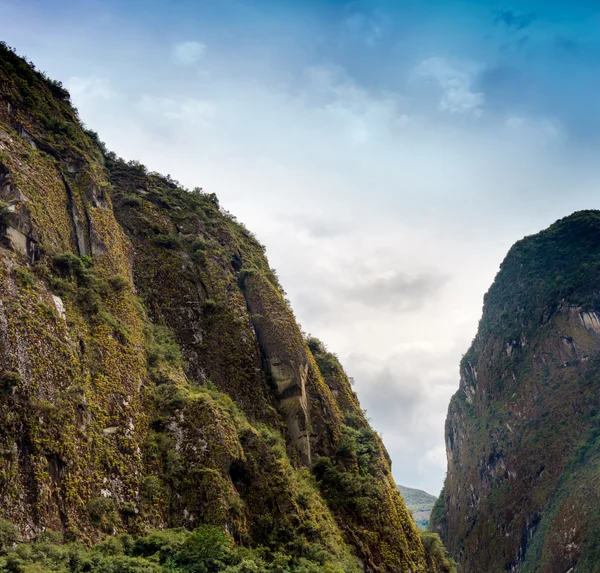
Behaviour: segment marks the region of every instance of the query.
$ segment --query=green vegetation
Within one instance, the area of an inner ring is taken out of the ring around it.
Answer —
[[[439,536],[435,533],[424,531],[421,534],[427,558],[428,565],[431,571],[436,571],[442,573],[456,573],[456,564],[452,559],[448,558],[446,550]]]
[[[170,249],[175,249],[179,246],[180,242],[176,235],[159,234],[154,237],[154,240],[158,247],[164,247]]]
[[[236,546],[231,538],[215,527],[204,525],[191,532],[182,528],[155,531],[136,539],[127,534],[109,538],[89,549],[78,542],[61,543],[61,535],[49,532],[39,535],[33,542],[19,542],[17,529],[6,521],[0,521],[0,573],[7,573],[248,573],[358,573],[358,568],[349,568],[343,565],[324,562],[317,556],[295,558],[279,552],[272,552],[265,548],[252,549]]]
[[[21,377],[19,373],[11,371],[7,371],[0,375],[0,392],[6,393],[10,393],[17,386],[21,383]]]
[[[429,517],[432,509],[436,501],[436,497],[424,491],[400,485],[398,487],[407,507],[412,513],[418,528],[427,529],[429,522]]]
[[[17,543],[20,537],[18,529],[15,525],[4,519],[0,519],[0,555],[5,554]]]
[[[381,492],[376,481],[371,478],[377,472],[377,464],[378,444],[376,440],[376,434],[369,428],[354,428],[350,426],[344,426],[335,459],[321,457],[316,460],[313,467],[313,471],[326,497],[334,510],[351,514],[360,521],[368,522],[377,514],[379,506],[382,502]]]
[[[9,206],[6,202],[0,201],[0,232],[3,232],[5,230],[9,220],[10,214],[10,210]]]
[[[179,346],[174,340],[171,330],[163,326],[148,324],[145,330],[148,365],[152,368],[161,363],[167,363],[171,365],[176,365],[180,364],[181,358],[181,351]]]
[[[443,488],[439,496],[435,501],[431,509],[430,518],[430,523],[434,523],[438,528],[445,529],[447,524],[446,522],[445,499],[445,488]]]
[[[592,310],[596,308],[598,303],[596,294],[600,288],[600,211],[580,211],[555,223],[543,232],[525,238],[515,244],[508,253],[492,286],[484,298],[485,311],[480,326],[481,335],[497,335],[505,341],[518,341],[522,334],[526,335],[555,312],[560,304],[569,304]]]
[[[590,430],[580,438],[579,445],[565,467],[546,507],[523,566],[524,573],[540,573],[548,564],[549,559],[545,552],[545,544],[547,537],[551,537],[554,528],[566,520],[568,514],[572,519],[574,511],[576,519],[571,526],[575,528],[580,514],[590,513],[589,522],[585,527],[581,555],[577,563],[577,571],[593,571],[600,561],[600,513],[597,509],[600,503],[600,431],[600,412],[592,412]]]
[[[70,104],[70,95],[61,83],[50,79],[42,72],[36,70],[34,64],[18,56],[13,49],[7,46],[5,42],[0,42],[0,75],[4,76],[0,90],[0,97],[11,104],[16,121],[21,120],[22,128],[33,137],[44,132],[43,139],[65,154],[74,149],[81,151],[89,150],[90,140],[79,124],[77,111]]]
[[[405,486],[399,485],[398,487],[409,509],[416,512],[431,511],[435,501],[436,497],[422,490],[410,488]]]

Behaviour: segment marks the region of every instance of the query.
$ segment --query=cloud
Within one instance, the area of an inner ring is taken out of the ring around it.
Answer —
[[[172,120],[184,121],[188,123],[206,122],[211,119],[214,109],[211,103],[193,98],[189,98],[176,99],[165,97],[155,97],[146,95],[141,98],[139,105],[140,109],[145,113],[154,114]]]
[[[417,67],[417,74],[422,77],[435,80],[442,90],[442,97],[439,103],[439,110],[453,114],[477,117],[481,116],[485,100],[484,94],[473,90],[474,79],[479,69],[473,65],[463,63],[453,62],[441,57],[435,57],[426,60]]]
[[[282,217],[287,220],[297,229],[299,233],[303,233],[312,239],[330,239],[347,233],[351,231],[351,227],[348,223],[335,220],[330,217],[310,214],[300,214],[290,217],[289,215]]]
[[[531,141],[536,141],[540,144],[544,145],[549,144],[554,144],[560,140],[563,136],[563,131],[561,127],[557,122],[547,118],[537,118],[518,116],[514,115],[509,117],[506,121],[506,128],[521,137],[527,137]]]
[[[429,273],[413,275],[403,271],[392,271],[378,276],[363,278],[346,290],[345,294],[349,299],[365,306],[393,309],[398,312],[407,312],[416,310],[437,294],[447,281],[447,277],[439,273]]]
[[[439,480],[432,480],[429,476],[443,474],[446,466],[445,449],[443,438],[443,424],[448,401],[455,389],[458,376],[457,367],[452,361],[452,351],[448,348],[429,349],[417,340],[385,358],[355,352],[344,359],[348,374],[354,378],[356,390],[360,396],[361,402],[376,429],[382,433],[384,442],[393,460],[394,474],[402,485],[420,486],[434,495],[439,492]]]
[[[66,82],[66,86],[73,99],[78,102],[87,102],[91,100],[100,99],[108,100],[114,98],[116,93],[112,88],[108,79],[95,76],[84,77],[80,76],[73,76]]]
[[[520,31],[531,26],[537,20],[537,14],[532,12],[528,13],[520,13],[509,10],[497,10],[494,16],[494,23],[515,31]]]
[[[175,63],[185,66],[194,64],[204,57],[206,50],[205,44],[197,41],[187,41],[175,45],[172,50],[172,58]]]
[[[300,292],[295,299],[297,310],[301,311],[303,318],[315,325],[323,323],[353,321],[355,327],[360,321],[377,322],[379,316],[404,316],[409,313],[415,314],[427,304],[436,304],[447,281],[447,276],[431,273],[413,276],[398,270],[385,276],[365,276],[364,269],[360,270],[360,264],[348,265],[348,269],[333,269],[329,272],[321,267],[317,269],[319,279],[310,280],[310,287]]]
[[[386,30],[390,25],[389,19],[379,12],[374,12],[370,14],[366,14],[361,12],[355,12],[343,20],[342,27],[342,39],[350,38],[352,40],[361,42],[370,47],[374,46],[381,41],[385,34]]]

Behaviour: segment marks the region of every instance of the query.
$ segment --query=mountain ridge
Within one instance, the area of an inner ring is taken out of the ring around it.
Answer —
[[[34,544],[17,546],[20,558],[0,542],[0,567],[12,559],[34,559],[47,531],[54,530],[72,542],[80,540],[92,545],[118,539],[117,558],[132,564],[148,555],[127,540],[131,533],[144,546],[148,531],[168,529],[163,540],[175,546],[156,559],[182,559],[189,544],[209,543],[224,567],[241,567],[240,554],[229,551],[228,539],[255,552],[246,556],[257,567],[275,567],[284,558],[288,571],[450,571],[442,552],[423,542],[391,476],[389,457],[378,435],[371,430],[339,361],[316,339],[305,340],[260,244],[250,232],[220,207],[216,195],[187,189],[134,161],[126,162],[107,150],[95,132],[83,128],[66,90],[0,44],[0,457],[0,527],[13,544],[19,535]],[[179,528],[198,531],[187,538]]]
[[[522,239],[511,248],[484,300],[484,308],[477,335],[460,364],[460,387],[450,403],[446,425],[446,446],[449,463],[444,488],[433,510],[431,528],[439,532],[462,571],[596,571],[600,558],[597,542],[600,518],[600,463],[598,378],[600,363],[600,211],[578,211],[537,234]]]
[[[407,507],[411,512],[418,527],[426,529],[428,528],[431,511],[437,498],[423,490],[411,488],[406,486],[398,485],[398,488],[405,502]]]

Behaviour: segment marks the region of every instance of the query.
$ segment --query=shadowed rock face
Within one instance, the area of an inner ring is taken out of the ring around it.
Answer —
[[[600,562],[596,540],[600,531],[600,444],[598,437],[600,398],[600,280],[600,212],[580,212],[561,220],[543,232],[518,242],[509,252],[485,300],[483,314],[475,340],[462,361],[460,387],[450,404],[446,426],[448,469],[445,485],[432,521],[433,529],[439,531],[464,571],[564,572],[572,568],[576,571],[591,571],[590,564]]]
[[[278,357],[267,358],[268,369],[276,386],[275,395],[279,409],[283,414],[294,442],[301,454],[303,462],[309,467],[311,467],[310,426],[308,400],[306,390],[306,383],[308,371],[308,363],[297,364],[289,362],[285,363]]]
[[[64,531],[68,538],[95,541],[126,530],[134,535],[149,529],[207,524],[218,525],[242,545],[268,547],[303,559],[308,549],[354,572],[361,562],[366,572],[431,571],[420,536],[391,478],[390,461],[380,439],[370,428],[340,364],[323,350],[312,354],[256,238],[218,205],[215,195],[183,190],[177,183],[105,151],[94,133],[83,130],[65,92],[0,44],[0,519],[11,519],[27,538],[48,528]]]
[[[291,312],[282,298],[273,290],[272,286],[255,276],[249,276],[244,279],[243,289],[261,351],[264,365],[270,377],[277,406],[284,418],[293,441],[301,456],[302,462],[309,467],[311,466],[311,437],[312,431],[309,412],[309,400],[307,394],[308,360],[307,349]],[[263,289],[272,294],[267,301],[259,293]],[[286,330],[286,338],[282,339],[281,329]]]

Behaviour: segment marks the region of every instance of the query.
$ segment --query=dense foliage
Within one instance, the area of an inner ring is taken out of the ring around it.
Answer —
[[[580,211],[555,223],[543,232],[525,238],[515,244],[508,253],[493,284],[484,299],[486,309],[480,325],[482,335],[489,334],[497,335],[508,341],[517,340],[521,334],[548,320],[561,304],[569,304],[591,309],[596,307],[600,290],[600,213],[596,211]]]
[[[204,525],[192,532],[182,528],[155,531],[136,539],[126,534],[109,538],[91,549],[77,542],[64,543],[60,534],[50,531],[40,534],[31,542],[20,542],[17,529],[8,522],[0,520],[0,573],[246,573],[358,573],[358,568],[329,561],[325,555],[316,552],[305,557],[293,557],[287,554],[262,548],[252,549],[236,546],[231,538],[215,527]]]

